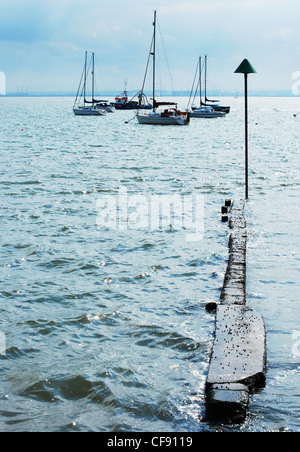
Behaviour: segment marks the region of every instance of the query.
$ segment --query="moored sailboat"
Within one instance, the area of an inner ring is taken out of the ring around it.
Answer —
[[[94,53],[92,53],[92,88],[91,101],[87,101],[87,81],[88,77],[87,58],[87,51],[85,54],[85,63],[83,72],[78,89],[76,97],[73,108],[73,111],[76,116],[104,116],[107,114],[107,110],[102,106],[100,101],[95,100],[95,80],[94,71],[95,73],[94,64],[95,60],[94,57]],[[81,106],[80,102],[83,97],[83,103]]]
[[[205,107],[209,107],[213,109],[214,111],[219,112],[224,112],[225,114],[229,114],[230,112],[230,106],[223,106],[219,105],[220,100],[209,100],[207,97],[207,65],[208,67],[207,60],[207,55],[205,55],[205,94],[204,99],[205,97],[205,102],[202,102],[201,100],[201,105]]]
[[[200,107],[193,109],[192,110],[190,113],[191,118],[218,118],[225,117],[226,115],[226,113],[221,111],[217,111],[212,108],[208,106],[200,106]]]
[[[222,111],[218,111],[214,110],[211,106],[205,105],[202,101],[202,60],[200,56],[196,71],[196,75],[195,73],[194,81],[191,92],[189,103],[189,105],[194,91],[194,101],[199,87],[200,101],[199,107],[193,106],[191,107],[190,116],[192,118],[218,118],[226,116],[226,113]],[[195,81],[197,77],[199,71],[198,82],[196,85],[195,92],[194,89]]]
[[[154,20],[153,24],[154,28],[153,36],[146,69],[146,73],[144,79],[143,86],[139,97],[140,101],[140,106],[144,91],[144,87],[148,69],[149,65],[150,57],[153,56],[153,106],[152,111],[146,112],[141,112],[139,108],[137,113],[137,117],[139,124],[162,125],[185,125],[189,124],[190,120],[190,116],[189,112],[181,112],[177,107],[177,103],[173,102],[158,102],[156,99],[155,87],[156,67],[156,33],[157,17],[157,13],[155,10],[154,15]],[[159,107],[165,107],[162,111],[158,110]]]

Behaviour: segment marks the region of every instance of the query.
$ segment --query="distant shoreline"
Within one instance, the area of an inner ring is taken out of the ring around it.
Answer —
[[[5,95],[0,95],[0,98],[11,97],[74,97],[75,99],[76,93],[74,92],[29,92],[23,93],[17,92],[9,92]],[[291,90],[266,91],[263,90],[259,91],[251,91],[247,94],[251,97],[300,97],[293,95]],[[208,93],[208,97],[215,98],[231,97],[235,98],[244,96],[244,93],[241,91],[217,91]],[[166,91],[159,94],[159,97],[190,97],[190,91],[180,91],[170,92]],[[120,94],[120,91],[111,91],[105,92],[96,95],[99,97],[114,97]],[[128,97],[132,97],[137,93],[134,91],[128,92]],[[152,95],[149,93],[145,93],[150,97]]]

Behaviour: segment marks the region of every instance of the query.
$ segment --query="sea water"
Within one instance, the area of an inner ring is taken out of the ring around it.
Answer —
[[[299,369],[300,346],[299,209],[300,170],[299,149],[300,125],[299,98],[249,98],[249,198],[245,210],[248,227],[247,302],[252,309],[264,316],[267,332],[268,369],[266,387],[251,397],[249,414],[244,425],[213,425],[205,420],[205,386],[215,326],[215,317],[204,309],[208,302],[219,302],[228,255],[228,227],[221,222],[221,207],[226,199],[244,198],[244,98],[221,99],[223,104],[231,105],[231,114],[219,119],[193,119],[187,127],[139,126],[132,111],[119,111],[101,118],[73,116],[71,98],[1,98],[0,209],[1,228],[0,339],[0,431],[195,432],[218,431],[300,431],[300,392]],[[135,225],[103,227],[100,207],[109,201],[120,212],[120,193],[126,193],[130,200],[147,200],[157,197],[189,199],[193,194],[203,199],[203,235],[197,240],[187,240],[185,226],[164,223],[158,228],[146,227],[137,216]],[[188,99],[178,98],[179,106],[185,107]]]

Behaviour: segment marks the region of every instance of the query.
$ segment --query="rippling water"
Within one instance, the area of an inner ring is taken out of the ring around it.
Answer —
[[[192,121],[189,127],[164,127],[141,126],[134,120],[126,124],[134,112],[118,112],[103,118],[80,118],[72,115],[72,99],[56,98],[1,98],[0,103],[1,130],[0,181],[1,254],[0,329],[6,340],[6,355],[0,356],[0,431],[129,431],[162,432],[299,430],[299,357],[300,353],[299,296],[299,184],[299,141],[300,119],[292,117],[298,110],[298,99],[250,99],[250,198],[246,210],[249,232],[248,259],[248,303],[265,317],[268,334],[268,378],[266,388],[253,396],[247,422],[240,426],[217,426],[206,423],[204,389],[214,330],[214,317],[206,312],[205,303],[218,300],[227,262],[227,227],[220,222],[220,208],[226,198],[244,197],[243,123],[243,99],[225,99],[232,107],[232,112],[225,119]],[[186,195],[194,192],[205,195],[205,234],[201,243],[187,242],[182,232],[172,228],[157,231],[135,230],[122,231],[102,230],[97,227],[97,201],[105,195],[116,195],[123,186],[132,194]],[[178,101],[185,107],[187,99],[182,98]]]

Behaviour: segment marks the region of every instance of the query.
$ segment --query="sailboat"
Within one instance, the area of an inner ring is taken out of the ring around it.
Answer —
[[[201,105],[205,107],[211,107],[214,111],[223,112],[227,114],[231,113],[230,112],[230,107],[228,106],[222,106],[217,104],[221,101],[217,100],[209,100],[207,97],[207,55],[205,55],[205,101],[203,104],[201,100]]]
[[[153,58],[153,104],[152,111],[146,112],[142,112],[138,109],[137,116],[139,124],[164,125],[185,125],[189,124],[190,120],[190,116],[189,112],[183,112],[179,111],[177,107],[177,103],[171,102],[158,102],[156,99],[155,87],[156,67],[156,38],[157,16],[157,11],[154,11],[154,20],[153,24],[154,28],[153,36],[150,50],[142,89],[139,97],[141,106],[141,101],[143,97],[144,92],[144,88],[151,55]],[[158,110],[158,108],[164,106],[163,111]]]
[[[88,76],[87,59],[87,51],[85,54],[85,63],[83,72],[78,89],[76,97],[73,108],[74,115],[87,116],[103,116],[107,114],[106,109],[99,105],[99,101],[96,101],[94,97],[95,88],[94,65],[94,53],[92,53],[92,95],[91,101],[86,100],[87,94],[87,80]],[[80,105],[80,101],[83,96],[83,105]],[[80,93],[81,87],[82,91]]]
[[[193,84],[191,93],[190,97],[190,101],[194,90],[194,88],[195,80],[197,76],[198,68],[199,70],[199,78],[198,82],[196,86],[194,98],[195,99],[197,92],[199,86],[200,99],[200,103],[199,107],[192,106],[190,113],[191,118],[218,118],[226,116],[226,113],[221,111],[216,111],[210,106],[208,106],[202,102],[202,60],[200,56],[199,61],[199,62],[196,69],[196,72],[194,80],[194,84]]]

